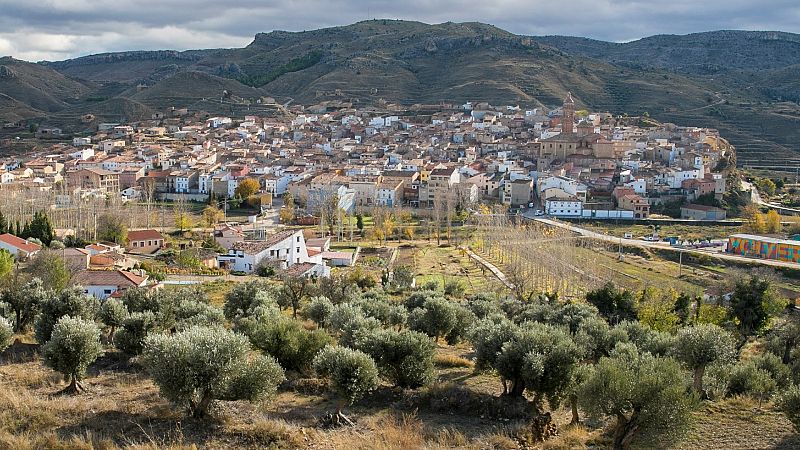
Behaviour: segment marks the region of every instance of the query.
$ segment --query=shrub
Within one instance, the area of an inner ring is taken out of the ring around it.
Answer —
[[[0,317],[0,352],[4,351],[7,348],[11,345],[14,334],[14,332],[10,322],[4,317]]]
[[[318,296],[311,299],[302,312],[302,316],[315,322],[319,327],[327,327],[327,322],[334,307],[333,303],[326,297],[322,296]]]
[[[777,404],[780,410],[784,413],[794,426],[796,431],[800,431],[800,386],[792,385],[778,398]]]
[[[502,313],[502,311],[497,303],[490,298],[483,294],[477,294],[467,299],[466,306],[478,319],[483,319],[492,314]]]
[[[466,292],[466,288],[463,283],[457,280],[450,280],[444,283],[444,294],[449,297],[458,298],[462,298]]]
[[[124,304],[120,299],[114,298],[108,298],[100,307],[98,314],[98,319],[110,329],[108,336],[109,341],[113,342],[115,331],[122,323],[128,315],[128,311]]]
[[[130,313],[149,311],[154,313],[158,312],[159,308],[158,299],[154,296],[150,296],[148,288],[138,287],[132,287],[125,290],[121,295],[120,299],[126,307]]]
[[[759,369],[766,371],[775,382],[777,387],[782,389],[787,387],[790,383],[791,379],[791,371],[789,367],[781,362],[781,359],[775,355],[770,353],[764,353],[753,357],[748,362],[752,364]]]
[[[735,365],[730,373],[728,385],[728,392],[730,395],[747,394],[762,399],[769,395],[776,387],[776,384],[769,372],[756,366],[753,362],[746,362]]]
[[[237,284],[225,297],[225,304],[223,309],[225,318],[231,321],[234,321],[239,318],[252,315],[255,310],[260,307],[278,307],[271,291],[267,286],[260,282],[254,281],[255,282],[241,283]]]
[[[43,281],[39,278],[34,278],[19,289],[14,288],[10,288],[3,291],[1,301],[9,305],[14,314],[14,330],[18,332],[25,331],[40,311],[42,305],[56,295],[53,291],[44,287]]]
[[[415,309],[409,317],[409,326],[414,330],[423,332],[437,340],[441,337],[446,335],[452,331],[454,327],[458,325],[459,316],[458,305],[440,297],[434,297],[426,300],[422,308]]]
[[[145,338],[150,333],[160,329],[157,319],[154,313],[147,311],[133,313],[123,321],[120,329],[116,334],[113,342],[116,347],[128,355],[137,355],[141,353],[143,348]]]
[[[59,319],[53,328],[50,340],[44,345],[42,351],[46,365],[63,374],[70,380],[70,385],[63,391],[69,393],[80,393],[83,389],[79,382],[83,377],[89,365],[97,359],[102,353],[102,347],[100,343],[100,330],[97,325],[92,322],[76,317],[77,318],[66,316]]]
[[[81,318],[91,322],[95,319],[99,306],[98,300],[92,296],[86,295],[80,287],[76,286],[62,291],[59,295],[51,297],[47,297],[41,308],[41,312],[37,318],[34,325],[36,338],[39,343],[45,343],[49,341],[54,326],[61,317],[68,316],[75,318]]]
[[[175,328],[179,330],[186,329],[195,326],[224,326],[225,318],[222,310],[212,305],[197,301],[185,300],[180,302],[174,310],[175,324]]]
[[[377,388],[379,383],[378,370],[374,360],[363,352],[344,347],[337,347],[327,346],[314,357],[313,367],[320,376],[329,380],[334,391],[344,400],[351,404],[359,400],[365,395]]]
[[[412,331],[375,330],[370,332],[364,333],[357,337],[355,347],[370,356],[376,363],[383,375],[396,386],[406,388],[416,388],[428,384],[434,378],[434,368],[433,359],[435,347],[425,334]]]
[[[455,345],[462,341],[467,339],[469,331],[475,323],[477,319],[473,313],[466,308],[459,305],[455,305],[456,318],[453,328],[446,334],[445,339],[449,345]]]
[[[172,335],[154,334],[146,337],[142,360],[162,395],[175,404],[186,408],[194,418],[205,418],[213,402],[219,400],[242,400],[255,401],[276,391],[278,385],[284,378],[283,368],[270,356],[250,355],[250,346],[246,337],[221,328],[193,327]]]
[[[421,289],[410,294],[407,298],[404,303],[405,307],[410,311],[411,311],[417,308],[422,308],[424,304],[428,299],[437,297],[441,299],[441,293],[435,290]]]
[[[324,347],[332,342],[332,338],[325,332],[321,330],[308,331],[304,329],[298,321],[283,316],[279,316],[271,320],[252,324],[246,327],[245,333],[254,347],[273,357],[286,369],[301,372],[305,372],[309,370],[316,354]]]
[[[394,268],[393,275],[393,281],[395,285],[399,288],[403,290],[410,288],[414,280],[414,271],[410,266],[406,265],[399,265]]]

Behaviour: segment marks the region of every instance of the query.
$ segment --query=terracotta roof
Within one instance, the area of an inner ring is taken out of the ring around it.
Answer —
[[[154,240],[161,239],[163,240],[164,238],[158,231],[150,229],[152,230],[144,230],[128,231],[128,241]]]
[[[0,235],[0,241],[24,251],[28,253],[34,252],[40,250],[43,248],[39,245],[20,238],[8,233]]]
[[[102,270],[85,270],[76,274],[74,280],[76,285],[91,286],[114,286],[123,287],[140,286],[148,279],[126,271],[118,270],[114,271]]]
[[[286,271],[287,274],[291,276],[300,276],[304,275],[315,267],[317,265],[313,263],[298,263],[300,264],[295,264],[289,267]]]

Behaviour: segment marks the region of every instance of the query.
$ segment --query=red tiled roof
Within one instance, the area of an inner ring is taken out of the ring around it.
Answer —
[[[147,279],[130,272],[119,270],[114,271],[102,270],[85,270],[76,274],[74,280],[76,284],[86,286],[116,286],[120,287],[141,286]]]
[[[13,235],[8,233],[0,235],[0,241],[24,251],[28,253],[34,252],[42,249],[42,247],[38,244],[32,243]]]
[[[150,229],[152,230],[144,230],[128,231],[128,240],[131,241],[152,240],[165,239],[158,231]]]

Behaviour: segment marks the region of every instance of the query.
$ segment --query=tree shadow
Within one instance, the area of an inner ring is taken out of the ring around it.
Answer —
[[[771,447],[771,449],[776,450],[794,450],[800,448],[800,434],[794,433],[796,434],[789,435],[782,438],[775,446]]]
[[[41,346],[38,344],[23,343],[18,339],[16,339],[13,344],[0,354],[0,363],[5,364],[10,364],[30,362],[34,361],[39,358],[39,351]]]
[[[172,444],[201,445],[218,433],[219,424],[213,421],[203,421],[186,418],[179,419],[153,416],[139,413],[127,413],[115,410],[96,412],[78,423],[60,428],[56,431],[60,437],[67,439],[73,436],[94,436],[100,439],[112,439],[117,445],[124,446],[143,444],[149,444],[157,448],[168,447]]]

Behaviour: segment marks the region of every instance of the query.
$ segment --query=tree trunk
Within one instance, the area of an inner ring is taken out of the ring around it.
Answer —
[[[110,329],[108,337],[108,340],[110,344],[113,344],[113,339],[115,334],[116,328],[115,326],[111,326]]]
[[[508,395],[512,397],[522,397],[525,389],[525,383],[520,380],[511,380],[511,388]]]
[[[571,394],[569,397],[570,406],[571,408],[572,418],[570,423],[574,425],[580,424],[580,420],[578,408],[578,399],[577,395]]]
[[[203,418],[207,416],[207,413],[211,403],[212,399],[209,391],[204,391],[201,399],[199,403],[193,408],[192,415],[195,418]]]
[[[70,381],[69,385],[59,392],[59,394],[70,395],[76,395],[81,394],[84,390],[78,381],[76,375],[70,375]]]
[[[703,396],[703,378],[705,370],[705,365],[702,365],[694,369],[693,374],[693,387],[695,391],[696,391],[698,395]]]
[[[637,420],[637,415],[635,411],[629,420],[621,413],[617,414],[617,422],[614,434],[614,441],[613,446],[614,450],[626,450],[629,446],[631,441],[639,427]]]

